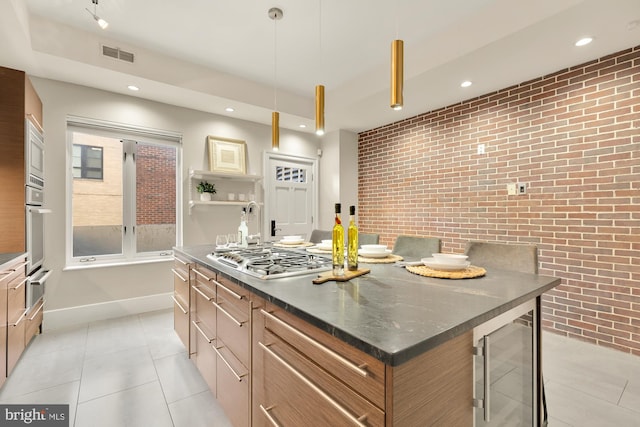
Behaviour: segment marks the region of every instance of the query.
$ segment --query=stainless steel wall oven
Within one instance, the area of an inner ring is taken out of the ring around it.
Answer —
[[[27,118],[25,122],[26,133],[25,150],[26,172],[25,183],[25,202],[26,228],[25,232],[26,240],[28,285],[26,291],[26,303],[28,309],[44,295],[44,283],[51,273],[43,268],[44,256],[44,215],[52,211],[43,207],[44,199],[44,139],[42,134],[36,126]]]

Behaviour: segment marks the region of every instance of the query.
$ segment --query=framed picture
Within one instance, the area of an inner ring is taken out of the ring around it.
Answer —
[[[246,174],[246,165],[245,161],[246,153],[246,145],[245,141],[233,139],[212,136],[208,136],[207,140],[209,156],[209,169],[213,172]]]

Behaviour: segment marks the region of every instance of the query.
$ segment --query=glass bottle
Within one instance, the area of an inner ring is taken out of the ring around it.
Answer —
[[[349,271],[356,271],[358,268],[358,229],[355,222],[355,206],[351,205],[349,209],[349,213],[350,215],[347,236],[348,245],[347,246],[347,263]]]
[[[333,272],[334,276],[339,276],[344,275],[344,229],[340,218],[341,208],[341,203],[335,203],[335,223],[332,232],[332,256]]]
[[[248,227],[246,223],[246,208],[243,208],[242,211],[241,216],[241,220],[240,224],[238,228],[238,246],[242,247],[246,247],[248,246],[247,239],[248,231]]]

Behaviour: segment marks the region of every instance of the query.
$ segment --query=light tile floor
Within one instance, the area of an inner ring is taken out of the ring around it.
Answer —
[[[161,311],[92,323],[88,325],[44,333],[35,337],[0,392],[0,403],[70,403],[71,427],[126,426],[229,427],[230,423],[209,391],[174,332],[172,311]],[[549,333],[543,333],[543,359],[550,427],[640,427],[640,358]]]

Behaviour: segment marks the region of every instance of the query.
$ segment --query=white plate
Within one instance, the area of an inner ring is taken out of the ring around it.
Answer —
[[[433,269],[445,271],[452,271],[463,270],[470,266],[470,262],[467,261],[463,264],[455,263],[457,264],[448,264],[433,258],[424,258],[421,260],[424,265]]]
[[[361,256],[369,258],[384,258],[391,254],[392,250],[387,249],[384,252],[380,251],[373,251],[375,252],[361,250],[357,253]]]
[[[316,249],[324,251],[332,251],[332,247],[331,245],[327,245],[327,246],[319,244],[320,245],[316,245]]]
[[[304,242],[304,239],[300,238],[302,239],[292,240],[294,239],[281,240],[279,243],[287,245],[296,245],[300,244]]]

